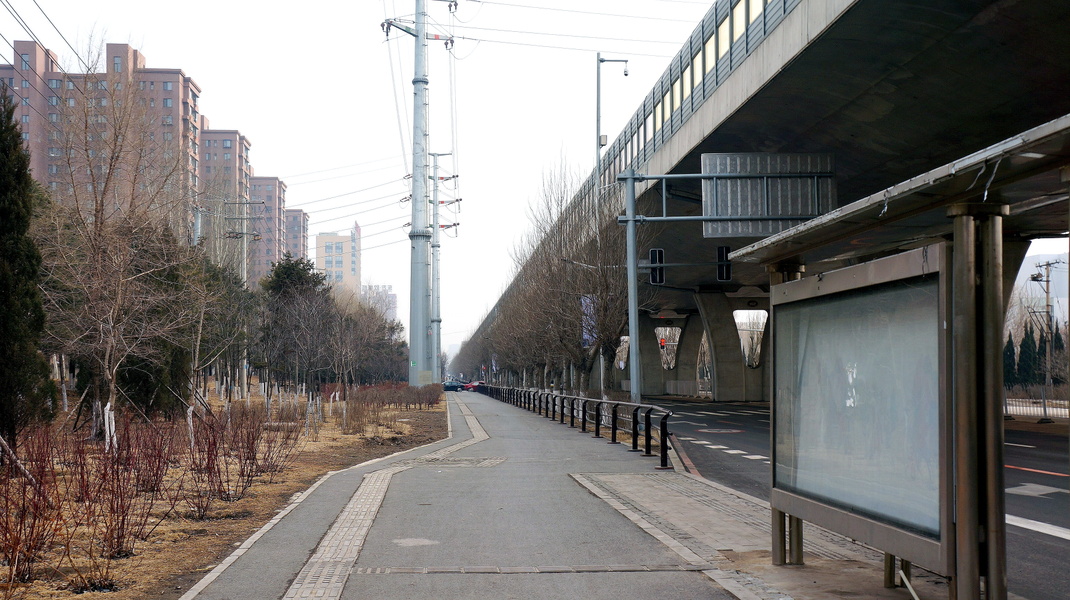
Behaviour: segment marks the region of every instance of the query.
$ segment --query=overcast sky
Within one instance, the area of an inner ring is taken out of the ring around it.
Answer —
[[[414,0],[377,0],[274,2],[188,0],[178,4],[125,0],[8,0],[33,33],[72,70],[77,62],[64,37],[84,59],[106,42],[131,44],[142,52],[149,68],[180,68],[203,88],[199,106],[215,129],[239,129],[251,142],[255,174],[281,176],[289,186],[287,205],[310,212],[310,234],[349,230],[357,219],[363,228],[363,283],[392,285],[399,298],[399,317],[407,326],[410,252],[405,225],[411,217],[407,176],[411,168],[413,38],[394,29],[388,41],[380,26],[386,17],[412,21]],[[458,213],[443,213],[442,223],[461,223],[441,240],[443,349],[462,343],[494,303],[513,275],[512,249],[528,227],[528,205],[537,198],[543,174],[564,165],[589,173],[594,162],[596,53],[629,60],[627,78],[620,64],[602,65],[602,132],[614,139],[712,2],[699,0],[460,0],[454,14],[444,0],[427,0],[432,30],[455,36],[452,52],[441,42],[429,42],[431,106],[430,152],[454,154],[440,159],[443,175],[457,174],[456,186],[442,187],[441,199],[463,198]],[[0,31],[7,41],[32,39],[7,11],[0,11]],[[4,63],[13,60],[13,50],[3,41]],[[1066,252],[1066,240],[1050,251]]]
[[[413,21],[414,0],[378,0],[278,2],[188,0],[179,4],[121,0],[9,0],[32,32],[72,71],[77,61],[64,36],[83,58],[106,42],[128,43],[141,51],[149,68],[180,68],[203,89],[199,107],[214,129],[239,129],[252,143],[251,160],[256,174],[281,176],[288,184],[287,206],[310,212],[310,233],[350,230],[355,219],[363,226],[363,283],[392,285],[399,298],[399,317],[407,326],[410,252],[405,225],[411,218],[407,175],[411,169],[413,38],[395,30],[388,41],[380,26],[386,17]],[[451,54],[442,42],[429,42],[431,111],[430,152],[454,154],[440,159],[443,175],[457,174],[456,189],[442,187],[440,199],[462,198],[459,213],[443,213],[442,223],[461,223],[441,241],[443,349],[464,341],[494,303],[513,273],[512,248],[528,227],[527,207],[537,196],[543,174],[563,164],[589,173],[594,162],[596,53],[630,60],[626,78],[621,64],[602,65],[602,131],[613,140],[712,3],[700,0],[460,0],[454,14],[444,0],[426,1],[434,30],[455,35]],[[0,12],[0,31],[7,41],[32,39],[6,10]],[[10,63],[14,53],[4,41],[4,62]]]

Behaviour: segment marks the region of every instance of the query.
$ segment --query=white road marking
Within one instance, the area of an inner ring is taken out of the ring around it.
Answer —
[[[1007,514],[1006,517],[1007,524],[1060,538],[1066,540],[1070,540],[1070,529],[1060,527],[1050,524],[1011,515]]]
[[[1008,446],[1031,449],[1035,449],[1037,447],[1030,445],[1020,444],[1005,442],[1005,445]]]
[[[768,457],[761,455],[747,455],[743,457],[745,458],[753,460],[764,460],[768,459]]]
[[[741,450],[725,449],[727,450],[723,450],[723,452],[730,454],[746,454],[746,452]]]

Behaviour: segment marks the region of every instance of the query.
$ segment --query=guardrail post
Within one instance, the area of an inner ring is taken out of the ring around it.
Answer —
[[[569,402],[570,422],[569,426],[573,428],[575,427],[575,397],[568,397]]]
[[[660,434],[661,438],[660,455],[660,464],[659,469],[672,469],[668,462],[669,436],[667,428],[667,422],[672,413],[669,411],[662,416],[660,423]]]
[[[632,419],[632,446],[630,451],[635,452],[639,451],[638,441],[639,437],[639,418],[640,406],[637,405],[633,410]]]
[[[642,455],[647,457],[654,456],[652,453],[652,437],[651,416],[651,412],[655,409],[652,407],[647,409],[644,416],[645,432],[644,431],[645,439],[645,453]]]
[[[595,422],[594,435],[593,437],[597,438],[601,438],[601,430],[602,404],[604,404],[600,401],[595,404]]]
[[[618,410],[619,404],[613,403],[611,411],[611,439],[610,444],[618,444],[617,438],[618,428]]]
[[[586,433],[587,421],[587,414],[588,410],[587,405],[587,400],[582,398],[581,415],[581,431]]]
[[[564,424],[565,420],[565,411],[564,400],[560,398],[559,403],[559,409],[560,424]]]

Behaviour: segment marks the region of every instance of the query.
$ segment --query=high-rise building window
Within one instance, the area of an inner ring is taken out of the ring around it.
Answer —
[[[231,148],[232,146],[232,140],[226,139],[224,140],[223,141],[223,147],[226,148]]]
[[[21,104],[24,106],[29,106],[30,104],[30,102],[29,97],[23,97],[22,100]]]
[[[170,115],[166,115],[162,117],[162,124],[167,125],[173,125],[173,117]]]
[[[50,96],[48,100],[48,104],[53,106],[57,106],[59,103],[59,98],[56,96]]]
[[[163,106],[168,108],[173,107],[173,99],[169,98],[164,98],[163,101]]]
[[[229,153],[224,153],[224,160],[231,160],[231,154]]]
[[[57,123],[58,121],[58,114],[56,113],[50,113],[49,112],[48,117],[49,122],[53,123]]]
[[[21,118],[21,123],[24,124],[28,124],[29,122],[29,115],[22,115]]]
[[[113,72],[120,73],[122,65],[122,61],[120,56],[113,56]]]
[[[169,91],[173,90],[173,82],[167,81],[163,83],[163,88],[165,91]]]
[[[23,80],[22,79],[21,84],[24,89],[30,87],[28,80]]]
[[[30,69],[29,54],[21,54],[21,69],[26,70]]]
[[[61,80],[55,79],[50,79],[49,78],[48,83],[49,88],[54,89],[59,89],[61,86]]]
[[[70,80],[66,80],[66,89],[71,90],[75,89],[74,82]]]

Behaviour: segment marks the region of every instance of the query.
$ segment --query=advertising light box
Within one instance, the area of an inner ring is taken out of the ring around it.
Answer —
[[[950,517],[946,387],[945,378],[947,327],[943,247],[937,245],[776,286],[772,289],[773,405],[773,507],[938,571],[946,570]]]

